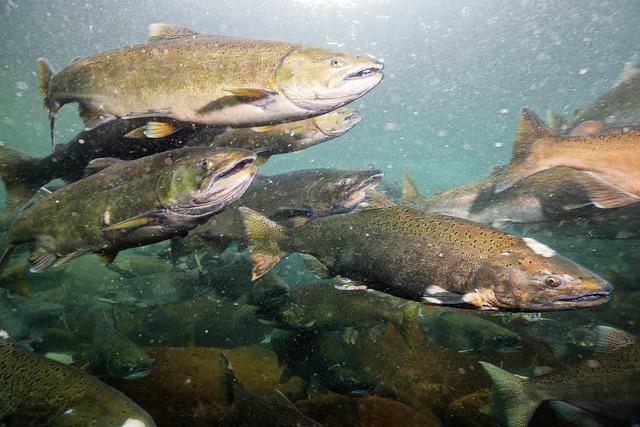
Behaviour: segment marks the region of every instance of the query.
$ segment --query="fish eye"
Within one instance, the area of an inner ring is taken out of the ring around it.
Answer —
[[[345,178],[337,182],[339,183],[337,184],[342,186],[351,184],[354,181],[350,178]]]
[[[201,167],[205,170],[210,170],[213,168],[214,164],[211,160],[203,160],[201,164]]]
[[[561,285],[562,284],[562,280],[559,278],[555,276],[547,276],[544,280],[545,285],[552,287],[557,287]]]
[[[338,58],[331,58],[330,61],[331,66],[335,68],[338,68],[344,65],[344,62]]]

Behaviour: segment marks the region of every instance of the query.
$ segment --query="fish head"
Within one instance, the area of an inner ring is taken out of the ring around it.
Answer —
[[[156,184],[156,195],[164,208],[172,212],[193,217],[209,216],[222,210],[227,206],[235,201],[244,193],[257,173],[256,154],[248,150],[225,148],[212,149],[206,148],[195,148],[190,150],[184,150],[182,155],[174,159],[167,157],[170,164],[160,175]]]
[[[496,256],[486,259],[474,274],[474,284],[478,294],[484,295],[484,300],[495,308],[499,308],[523,311],[546,311],[584,308],[599,305],[609,301],[613,288],[607,281],[583,267],[557,254],[549,247],[532,239],[524,238],[518,245]]]
[[[352,210],[365,200],[367,191],[375,188],[380,182],[383,176],[383,172],[375,169],[367,170],[340,171],[337,173],[331,173],[330,176],[320,178],[314,185],[309,188],[308,196],[311,204],[314,208],[315,214],[319,217],[348,212]]]
[[[331,112],[318,116],[313,119],[316,126],[320,132],[329,137],[334,138],[343,135],[361,121],[361,115],[356,111],[349,108],[340,108]]]
[[[150,371],[150,367],[155,363],[155,359],[148,355],[143,349],[133,344],[125,348],[121,348],[117,354],[107,359],[106,367],[107,377],[129,380],[133,380],[142,378],[148,375]]]
[[[280,91],[294,104],[303,109],[314,112],[327,112],[346,104],[364,95],[379,83],[383,79],[382,63],[367,56],[357,56],[313,48],[304,48],[295,51],[286,56],[276,71],[275,78]]]

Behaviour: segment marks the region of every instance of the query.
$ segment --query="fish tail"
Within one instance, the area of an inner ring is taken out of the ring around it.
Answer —
[[[41,159],[30,156],[1,143],[0,148],[0,177],[4,183],[7,191],[7,201],[9,209],[14,209],[19,207],[37,193],[38,189],[50,181],[51,177],[45,174],[41,165]]]
[[[526,379],[517,376],[486,362],[479,362],[491,378],[493,385],[491,396],[492,400],[492,412],[501,424],[510,427],[526,427],[541,401],[533,401],[527,396],[526,387]]]
[[[39,58],[37,61],[39,77],[39,88],[40,92],[43,97],[44,107],[49,114],[51,138],[52,145],[55,145],[55,118],[57,111],[59,108],[57,104],[51,98],[49,91],[50,80],[54,74],[49,62],[44,58]]]
[[[514,144],[513,154],[510,163],[496,174],[498,181],[494,192],[498,193],[511,187],[523,179],[536,173],[542,170],[538,165],[534,164],[532,157],[533,146],[536,140],[547,137],[552,138],[556,136],[533,112],[525,108],[521,112]]]
[[[420,303],[408,302],[401,307],[401,317],[398,323],[395,325],[398,330],[411,350],[415,350],[416,346],[416,338],[420,336],[418,320],[420,313]]]
[[[31,297],[28,286],[28,279],[27,274],[29,267],[27,260],[20,261],[15,263],[9,267],[5,267],[11,254],[7,254],[7,259],[5,262],[4,253],[1,261],[0,259],[0,271],[2,271],[0,278],[0,287],[4,288],[24,297]],[[10,247],[12,252],[12,247]]]
[[[253,264],[252,273],[252,281],[261,277],[274,267],[287,253],[281,249],[280,245],[286,237],[285,229],[266,217],[246,207],[239,207],[241,213],[245,229],[246,238],[248,242],[248,246],[249,254]]]
[[[402,175],[402,193],[401,204],[405,206],[412,206],[416,204],[423,196],[418,189],[414,179],[408,171],[404,171]]]

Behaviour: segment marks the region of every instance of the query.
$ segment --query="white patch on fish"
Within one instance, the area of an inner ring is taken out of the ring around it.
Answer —
[[[0,339],[9,339],[9,335],[8,332],[2,329],[0,329]]]
[[[529,248],[537,254],[547,258],[554,256],[556,254],[555,250],[540,242],[532,238],[524,237],[523,240]]]
[[[436,298],[430,297],[423,297],[423,300],[430,303],[435,304],[442,304],[442,301]]]
[[[426,294],[433,295],[448,293],[448,291],[438,286],[432,285],[426,288]]]
[[[147,425],[142,421],[137,419],[129,418],[123,423],[121,427],[144,427]]]

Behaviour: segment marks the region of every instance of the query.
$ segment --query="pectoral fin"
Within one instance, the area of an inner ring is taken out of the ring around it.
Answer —
[[[79,109],[79,114],[81,118],[84,122],[86,127],[86,130],[90,130],[110,121],[116,119],[116,116],[107,113],[96,109],[88,105],[84,104],[80,104]]]
[[[439,305],[471,305],[478,306],[475,296],[478,294],[474,293],[460,294],[445,289],[435,285],[430,285],[424,292],[422,299],[426,302]]]
[[[622,189],[607,182],[601,178],[601,176],[592,172],[582,172],[579,179],[585,188],[588,194],[590,199],[596,207],[604,209],[616,208],[625,206],[636,203],[640,203],[640,197],[627,192]]]
[[[124,162],[124,161],[116,158],[107,157],[103,158],[97,158],[89,162],[85,168],[85,177],[92,175],[110,166]]]
[[[109,226],[102,229],[102,231],[125,230],[125,229],[129,230],[134,229],[145,226],[155,223],[159,222],[161,218],[161,213],[152,212],[132,217]]]
[[[320,278],[326,278],[324,279],[330,278],[330,274],[328,268],[319,260],[315,257],[311,255],[307,254],[302,254],[302,257],[308,269],[314,273],[314,274]]]
[[[173,134],[181,129],[181,128],[173,124],[164,122],[150,121],[146,125],[132,130],[123,136],[123,137],[134,139],[140,139],[144,138],[155,139],[163,138]]]
[[[212,101],[200,108],[197,112],[200,114],[205,114],[213,111],[220,110],[236,105],[245,104],[253,104],[257,106],[264,106],[278,93],[262,89],[246,88],[230,88],[224,90],[232,95],[222,97]]]
[[[54,264],[58,258],[56,254],[52,252],[46,250],[42,248],[37,248],[31,255],[29,260],[31,264],[30,272],[35,273],[39,273],[44,271]]]

